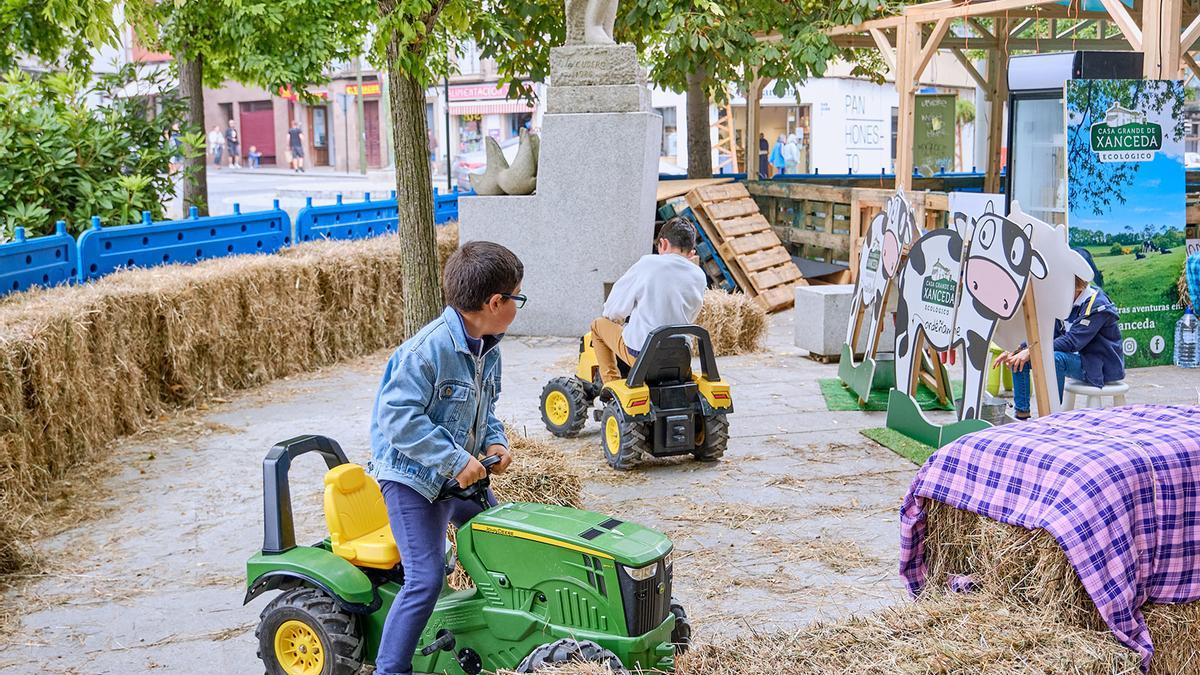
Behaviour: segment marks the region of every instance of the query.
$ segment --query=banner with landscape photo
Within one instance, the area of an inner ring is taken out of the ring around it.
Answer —
[[[1182,312],[1177,285],[1185,259],[1185,188],[1183,107],[1186,93],[1179,82],[1151,80],[1071,80],[1066,87],[1068,222],[1071,244],[1087,248],[1102,275],[1104,290],[1118,307],[1127,367],[1169,364],[1172,360],[1174,327]]]

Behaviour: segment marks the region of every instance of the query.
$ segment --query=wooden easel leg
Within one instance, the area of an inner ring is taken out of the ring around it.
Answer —
[[[1029,367],[1032,369],[1030,373],[1031,385],[1037,404],[1038,415],[1043,416],[1053,409],[1047,384],[1048,371],[1047,365],[1053,368],[1053,364],[1045,364],[1042,355],[1042,342],[1037,321],[1037,308],[1034,288],[1032,284],[1027,287],[1022,307],[1026,330],[1030,359]]]
[[[936,384],[935,390],[939,403],[944,406],[949,402],[950,397],[949,384],[947,381],[946,374],[940,363],[935,350],[931,346],[931,361],[934,372],[934,380]]]

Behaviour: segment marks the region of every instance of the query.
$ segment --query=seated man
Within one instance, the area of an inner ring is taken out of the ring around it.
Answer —
[[[632,366],[651,331],[661,326],[693,323],[700,310],[708,279],[701,268],[689,259],[695,247],[697,235],[693,224],[685,218],[675,216],[662,225],[656,241],[657,254],[648,254],[639,259],[613,286],[603,309],[603,316],[592,322],[591,330],[602,383],[621,379],[616,358]],[[628,318],[623,328],[617,321]]]
[[[1115,306],[1104,292],[1084,279],[1075,278],[1076,300],[1066,321],[1057,325],[1053,346],[1058,392],[1061,402],[1066,376],[1098,387],[1123,379],[1125,374],[1121,332],[1118,325],[1119,317]],[[1027,346],[1015,352],[1006,352],[997,357],[994,365],[1004,363],[1012,368],[1015,417],[1020,420],[1029,419],[1031,392],[1029,369],[1025,367],[1029,362],[1030,354]]]

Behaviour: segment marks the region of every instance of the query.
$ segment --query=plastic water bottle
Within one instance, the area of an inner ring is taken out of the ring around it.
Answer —
[[[1198,353],[1198,342],[1200,342],[1200,321],[1193,313],[1191,308],[1186,308],[1185,313],[1177,323],[1175,331],[1174,362],[1176,366],[1187,368],[1195,368],[1200,367],[1200,353]]]

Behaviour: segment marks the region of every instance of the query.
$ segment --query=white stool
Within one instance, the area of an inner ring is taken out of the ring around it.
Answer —
[[[1065,382],[1064,402],[1063,410],[1072,410],[1076,408],[1076,396],[1086,396],[1086,408],[1101,408],[1126,405],[1126,395],[1130,386],[1122,381],[1108,383],[1103,387],[1094,387],[1085,382],[1068,378]],[[1112,406],[1105,406],[1103,400],[1107,398],[1111,398],[1113,402]]]

